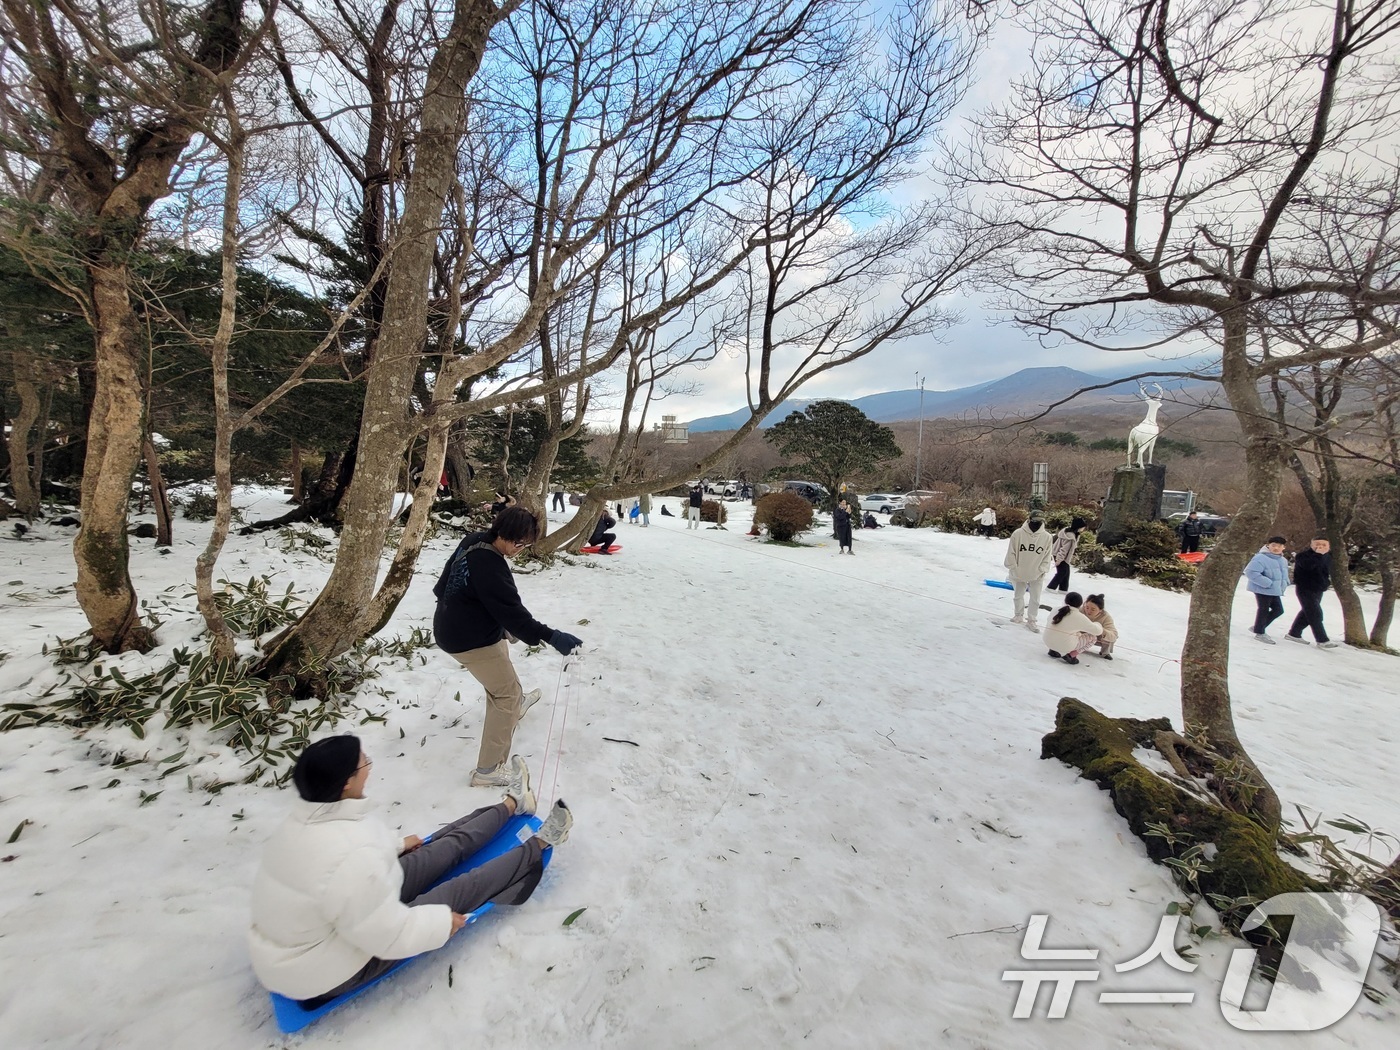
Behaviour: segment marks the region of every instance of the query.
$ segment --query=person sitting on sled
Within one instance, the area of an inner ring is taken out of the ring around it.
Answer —
[[[532,894],[543,872],[542,853],[566,840],[574,818],[560,799],[534,837],[515,849],[439,885],[442,876],[491,841],[513,815],[534,813],[536,802],[522,758],[511,758],[513,778],[501,803],[478,810],[436,831],[426,843],[415,835],[402,839],[373,816],[364,792],[372,764],[356,736],[346,734],[315,741],[298,758],[292,774],[300,798],[266,845],[253,887],[249,946],[254,973],[266,988],[313,1009],[382,975],[400,960],[438,948],[466,924],[466,914],[486,903],[520,904]]]

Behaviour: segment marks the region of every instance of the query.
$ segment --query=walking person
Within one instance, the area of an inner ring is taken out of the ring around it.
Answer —
[[[1033,632],[1039,632],[1038,619],[1039,603],[1044,579],[1052,560],[1052,540],[1043,528],[1043,514],[1038,510],[1033,510],[1026,521],[1011,534],[1004,560],[1008,580],[1013,586],[1014,615],[1010,622],[1014,624],[1024,623]]]
[[[549,644],[564,656],[581,646],[581,639],[535,620],[521,602],[507,559],[517,556],[538,539],[539,522],[527,508],[515,506],[501,512],[487,531],[467,534],[450,557],[434,589],[437,602],[433,624],[435,643],[465,667],[487,692],[487,706],[477,766],[470,779],[471,786],[507,786],[512,778],[506,766],[515,727],[522,716],[541,697],[538,688],[525,695],[508,652],[508,642],[523,641],[528,645]]]
[[[1289,585],[1288,563],[1283,553],[1287,540],[1281,536],[1271,537],[1247,565],[1244,571],[1248,590],[1255,595],[1257,606],[1256,618],[1252,630],[1256,640],[1271,645],[1277,644],[1266,632],[1268,625],[1284,614],[1282,596]]]
[[[651,506],[651,495],[648,493],[643,493],[639,498],[639,504],[641,519],[641,527],[649,527],[649,517]]]
[[[1324,537],[1312,539],[1309,549],[1298,552],[1294,562],[1294,588],[1300,609],[1285,639],[1303,644],[1308,644],[1301,634],[1305,627],[1310,627],[1319,648],[1335,648],[1340,643],[1330,640],[1324,627],[1321,600],[1323,593],[1330,588],[1330,541]]]
[[[1072,520],[1070,525],[1056,534],[1052,548],[1052,561],[1055,565],[1055,574],[1047,586],[1048,590],[1068,591],[1072,557],[1077,547],[1080,535],[1085,525],[1084,519],[1076,516]]]
[[[838,554],[849,553],[853,555],[852,526],[850,507],[848,500],[843,496],[833,514],[833,522],[836,536],[839,545]]]
[[[1099,656],[1106,660],[1113,660],[1112,651],[1118,638],[1118,634],[1114,620],[1104,609],[1104,596],[1100,594],[1092,594],[1085,597],[1081,609],[1086,617],[1100,626],[1102,630],[1096,641]]]
[[[701,521],[701,512],[704,496],[704,491],[701,483],[697,482],[689,491],[688,498],[687,518],[688,522],[687,529],[699,529]]]
[[[416,835],[401,839],[374,815],[364,792],[372,765],[357,737],[348,734],[314,741],[297,759],[291,775],[300,798],[264,848],[251,893],[250,957],[256,976],[266,989],[297,1000],[304,1009],[314,1009],[381,976],[403,959],[439,948],[467,923],[467,915],[489,901],[518,906],[531,896],[543,873],[543,851],[566,842],[574,819],[561,799],[533,837],[503,855],[439,884],[443,876],[490,842],[513,815],[534,813],[536,801],[523,760],[514,755],[504,801],[478,810],[436,831],[426,843]]]
[[[1204,525],[1199,519],[1197,512],[1192,510],[1179,527],[1181,538],[1181,553],[1193,553],[1199,550],[1200,539],[1204,531]]]
[[[993,508],[986,505],[981,512],[974,517],[978,533],[988,539],[992,539],[997,522],[996,514]]]
[[[1044,638],[1048,648],[1048,655],[1070,664],[1079,664],[1078,655],[1092,646],[1102,635],[1104,628],[1082,612],[1083,598],[1076,592],[1068,592],[1065,597],[1065,604],[1054,613],[1044,632]]]
[[[560,482],[555,482],[552,487],[552,500],[551,510],[565,511],[565,486]]]

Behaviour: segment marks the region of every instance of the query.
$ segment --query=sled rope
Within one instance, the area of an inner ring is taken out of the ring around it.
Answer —
[[[561,689],[564,695],[564,702],[558,743],[554,750],[554,769],[550,792],[541,808],[545,809],[554,802],[563,750],[569,703],[578,686],[578,665],[581,660],[581,653],[563,657],[557,678],[549,725],[539,773],[539,781],[542,787],[549,770],[550,746],[554,738],[554,724],[559,714],[559,700]],[[567,671],[568,677],[566,682],[565,675]]]

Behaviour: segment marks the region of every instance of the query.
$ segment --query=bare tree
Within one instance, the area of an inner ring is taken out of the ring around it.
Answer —
[[[1390,0],[1233,0],[1223,6],[1177,0],[1048,0],[1017,15],[1034,35],[1031,72],[1016,83],[1014,102],[985,117],[982,144],[966,165],[969,180],[989,188],[993,225],[1026,231],[1025,250],[1003,276],[1021,320],[1047,336],[1110,349],[1124,348],[1126,331],[1156,345],[1205,336],[1219,346],[1219,380],[1245,435],[1246,495],[1234,521],[1197,576],[1182,661],[1183,721],[1236,771],[1224,781],[1226,801],[1276,829],[1280,802],[1244,749],[1234,726],[1228,682],[1230,604],[1241,569],[1273,519],[1288,442],[1261,399],[1260,380],[1283,368],[1365,352],[1373,348],[1329,343],[1285,360],[1264,360],[1250,306],[1294,297],[1331,298],[1336,312],[1354,314],[1396,298],[1383,284],[1294,279],[1307,262],[1286,257],[1310,245],[1298,216],[1309,178],[1336,184],[1394,117],[1397,92],[1392,43],[1400,23],[1400,8]]]

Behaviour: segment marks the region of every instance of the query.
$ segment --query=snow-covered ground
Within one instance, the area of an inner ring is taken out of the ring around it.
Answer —
[[[1207,938],[1190,975],[1158,963],[1121,975],[1112,968],[1146,949],[1175,890],[1096,787],[1039,752],[1060,696],[1077,696],[1114,715],[1179,717],[1177,667],[1188,597],[1076,574],[1076,589],[1102,591],[1123,635],[1116,661],[1051,662],[1038,636],[1005,623],[1011,595],[982,583],[1001,574],[1003,542],[891,528],[857,534],[855,558],[840,557],[822,529],[794,549],[747,538],[748,508],[732,503],[728,530],[689,531],[656,500],[650,528],[617,527],[624,551],[518,577],[523,599],[537,617],[586,639],[579,688],[560,690],[562,660],[551,650],[514,656],[526,685],[545,692],[515,736],[546,795],[556,774],[540,769],[552,716],[555,741],[571,691],[558,788],[578,820],[532,901],[489,916],[428,957],[286,1043],[296,1046],[695,1047],[1182,1047],[1224,1045],[1395,1046],[1397,1006],[1363,1001],[1340,1023],[1320,1033],[1248,1035],[1226,1026],[1216,1000],[1234,939]],[[138,765],[114,771],[87,741],[50,727],[0,734],[0,835],[30,820],[0,866],[0,1041],[4,1046],[260,1048],[284,1043],[247,963],[243,930],[259,844],[282,818],[287,793],[248,785],[212,795]],[[1400,730],[1393,657],[1248,641],[1253,601],[1240,589],[1230,676],[1240,734],[1288,805],[1400,833],[1394,762]],[[479,687],[447,656],[429,648],[364,687],[388,722],[350,725],[375,761],[370,790],[395,826],[420,834],[495,797],[466,785],[484,712]],[[26,541],[0,539],[0,692],[7,703],[34,696],[57,676],[40,645],[83,631],[71,590],[70,531],[40,524]],[[138,669],[197,636],[189,585],[206,526],[177,520],[177,546],[167,556],[136,540],[133,571],[141,596],[170,604],[158,651],[122,663]],[[231,540],[220,573],[236,580],[271,571],[311,596],[330,566],[268,534]],[[1032,1019],[1012,1019],[1018,987],[1002,973],[1034,967],[1099,968],[1099,982],[1077,986],[1066,1018],[1047,1020],[1044,989]],[[456,539],[445,533],[423,553],[419,576],[386,634],[431,623],[433,578]],[[1030,915],[1050,915],[1046,947],[1101,949],[1097,963],[1026,964],[1018,954]],[[1101,990],[1195,991],[1190,1006],[1100,1005]],[[280,494],[252,489],[241,496],[251,518],[280,512]],[[170,748],[160,733],[144,744],[116,730],[93,736],[107,748]],[[1330,595],[1323,607],[1339,628],[1340,610]]]

